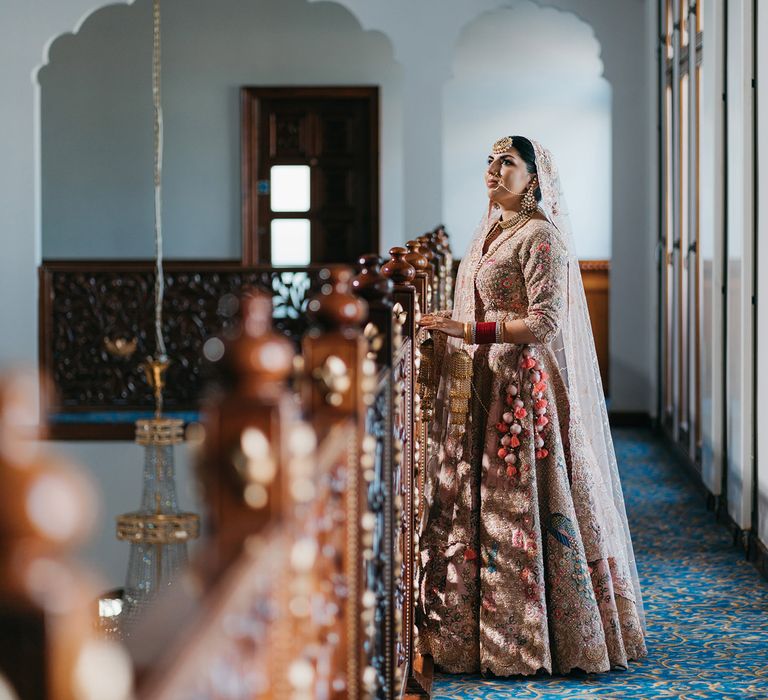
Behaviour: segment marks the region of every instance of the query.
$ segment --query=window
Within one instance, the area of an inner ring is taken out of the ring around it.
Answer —
[[[275,165],[270,168],[270,207],[273,212],[307,212],[310,208],[310,167],[306,165]]]
[[[663,363],[661,370],[663,415],[666,426],[694,459],[701,442],[701,345],[698,339],[702,288],[700,283],[699,230],[699,138],[701,111],[702,3],[689,0],[659,0],[660,28],[662,136],[662,233],[664,261],[660,280],[663,318],[661,344]]]
[[[309,264],[311,259],[310,232],[310,219],[273,219],[271,223],[271,261],[273,266],[305,266]]]
[[[311,262],[311,226],[309,218],[275,218],[270,221],[270,258],[273,266],[305,266]],[[310,167],[306,165],[275,165],[270,168],[270,208],[273,213],[307,213],[311,205]]]

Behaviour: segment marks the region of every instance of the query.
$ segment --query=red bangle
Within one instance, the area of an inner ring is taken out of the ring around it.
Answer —
[[[481,322],[476,324],[476,335],[475,340],[477,344],[488,344],[496,342],[496,328],[497,324],[494,322]]]

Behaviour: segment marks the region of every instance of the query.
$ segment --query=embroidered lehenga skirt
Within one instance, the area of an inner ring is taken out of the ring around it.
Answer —
[[[466,430],[461,438],[462,460],[447,459],[457,441],[438,446],[431,462],[430,497],[420,544],[421,566],[418,649],[432,655],[439,669],[450,673],[489,672],[498,675],[534,674],[539,670],[564,673],[577,668],[591,673],[627,666],[628,660],[645,656],[645,641],[630,574],[624,561],[606,552],[603,515],[597,510],[595,492],[606,485],[596,482],[588,437],[581,434],[569,409],[568,391],[549,341],[556,330],[561,305],[564,252],[551,225],[531,222],[513,237],[502,240],[484,256],[477,273],[478,322],[524,318],[541,343],[522,346],[507,344],[479,346],[473,357],[473,392]]]

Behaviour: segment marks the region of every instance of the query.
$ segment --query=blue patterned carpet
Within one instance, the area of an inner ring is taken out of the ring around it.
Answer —
[[[614,436],[644,597],[648,628],[648,657],[631,665],[629,670],[595,675],[499,679],[488,680],[475,676],[438,676],[433,698],[443,700],[562,697],[627,699],[676,698],[687,700],[706,698],[768,698],[768,584],[732,545],[730,536],[705,508],[702,497],[671,453],[645,430],[618,429]]]

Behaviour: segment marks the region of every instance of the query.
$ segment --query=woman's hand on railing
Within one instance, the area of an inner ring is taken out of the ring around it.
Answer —
[[[428,314],[422,316],[419,322],[419,327],[432,331],[438,331],[452,337],[460,338],[464,338],[464,324],[438,315]]]

